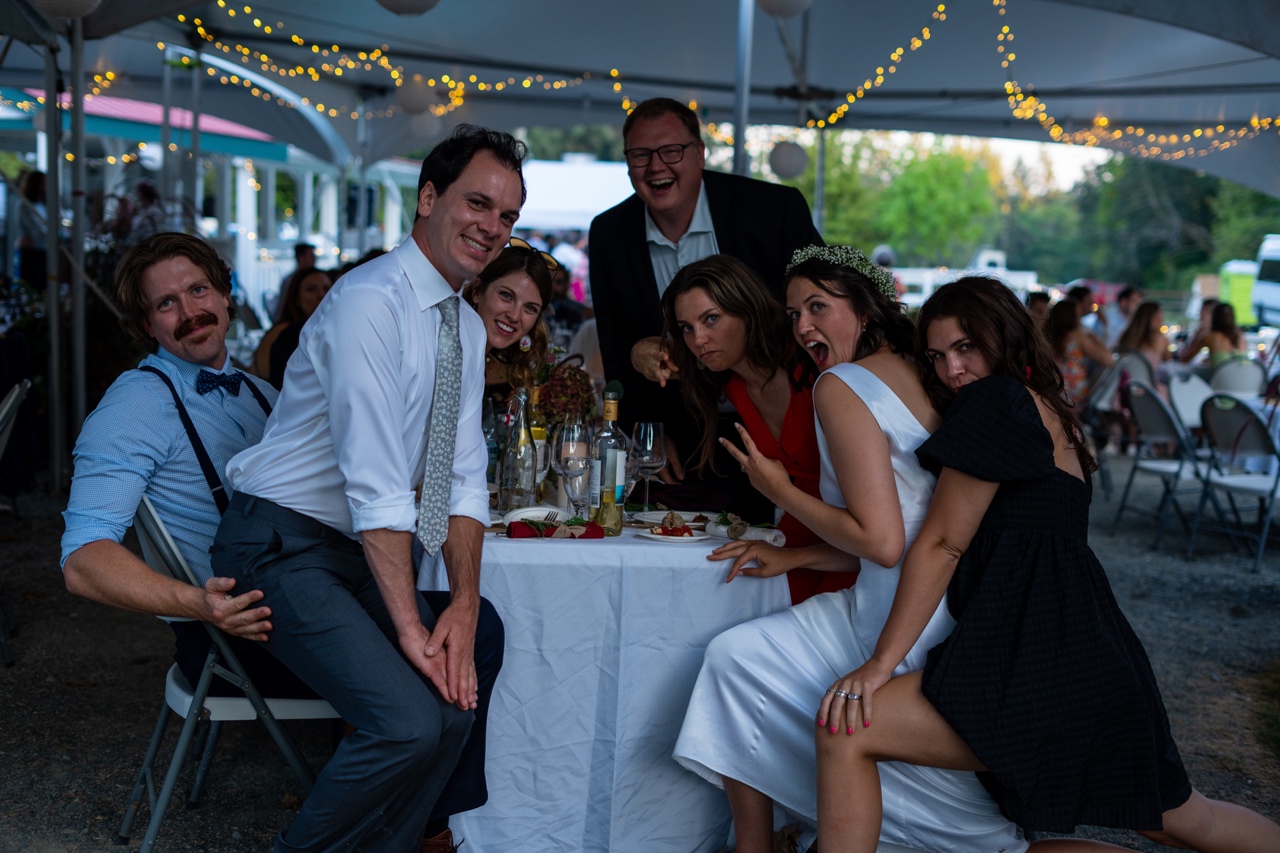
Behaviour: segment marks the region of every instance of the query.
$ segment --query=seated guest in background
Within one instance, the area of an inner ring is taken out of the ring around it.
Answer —
[[[1079,824],[1131,830],[1170,847],[1227,853],[1280,851],[1280,826],[1247,808],[1207,798],[1190,786],[1148,657],[1118,604],[1102,567],[1088,545],[1090,473],[1097,470],[1051,354],[1008,288],[994,279],[966,278],[937,289],[921,309],[915,354],[930,396],[946,420],[915,453],[924,468],[938,472],[937,487],[918,535],[906,554],[902,582],[871,658],[832,683],[816,712],[818,757],[819,831],[823,853],[873,853],[883,832],[932,820],[937,816],[920,807],[903,817],[880,794],[883,773],[900,774],[903,763],[981,772],[1003,815],[1030,833],[1073,833]],[[944,601],[955,620],[955,629],[932,647],[922,672],[902,674],[897,667],[916,650]],[[1047,852],[1120,850],[1086,840],[1055,838],[1035,842]],[[1099,712],[1082,714],[1077,704],[1082,689],[1099,698]],[[993,850],[994,846],[938,844],[926,849]]]
[[[1114,356],[1099,339],[1081,326],[1079,309],[1076,303],[1068,299],[1058,303],[1051,309],[1045,329],[1045,335],[1049,342],[1065,381],[1065,387],[1070,400],[1078,406],[1082,406],[1088,398],[1091,378],[1087,358],[1104,367],[1110,367],[1114,362]]]
[[[1220,302],[1212,309],[1210,330],[1205,342],[1209,352],[1209,363],[1213,368],[1229,361],[1246,359],[1248,355],[1246,338],[1243,333],[1236,324],[1234,308],[1230,303]]]
[[[546,253],[535,250],[522,240],[516,239],[463,288],[462,298],[476,310],[484,324],[486,339],[485,396],[497,404],[506,403],[514,387],[532,388],[536,368],[546,363],[549,350],[549,332],[542,319],[543,307],[550,299],[552,269],[559,264]]]
[[[620,425],[628,433],[634,420],[663,421],[667,429],[669,470],[659,474],[665,482],[683,479],[683,463],[695,453],[703,429],[690,418],[674,386],[664,389],[646,382],[632,364],[632,348],[643,339],[649,339],[643,361],[657,363],[663,322],[661,297],[680,267],[714,254],[727,254],[745,263],[779,297],[786,263],[795,249],[821,241],[803,196],[794,188],[704,169],[705,151],[697,115],[684,104],[669,98],[656,98],[640,103],[627,117],[623,127],[625,153],[634,195],[593,219],[590,235],[590,281],[606,378],[622,382],[626,392],[620,410]],[[748,485],[728,460],[717,469],[728,472],[724,478],[710,477],[708,484],[728,496],[743,516],[758,522],[773,511]],[[733,432],[725,418],[720,433],[727,436]]]
[[[810,822],[820,820],[813,734],[816,715],[827,686],[868,659],[877,643],[899,585],[903,552],[914,541],[934,490],[934,477],[920,466],[913,453],[942,420],[932,408],[912,359],[913,326],[898,301],[892,276],[848,246],[800,250],[788,275],[787,304],[793,332],[822,373],[813,386],[821,464],[821,498],[800,491],[780,463],[767,459],[744,430],[744,450],[732,453],[759,488],[827,541],[806,549],[762,549],[745,542],[731,572],[773,577],[797,558],[813,568],[835,572],[862,569],[852,588],[814,597],[792,608],[731,628],[709,644],[674,752],[677,762],[724,789],[731,805],[738,853],[773,853],[774,803]],[[879,834],[887,843],[932,851],[1022,851],[1026,845],[973,774],[897,765],[883,773],[883,796],[890,819]],[[900,674],[922,668],[929,649],[949,634],[953,624],[945,602],[938,602],[923,635],[897,669]],[[880,790],[864,794],[880,801]]]
[[[569,270],[559,263],[552,271],[551,298],[546,307],[546,320],[556,340],[566,342],[571,339],[581,325],[591,314],[590,309],[573,299],[569,293],[570,281]]]
[[[1135,310],[1143,301],[1143,291],[1135,286],[1127,286],[1118,293],[1113,305],[1107,307],[1103,313],[1107,333],[1104,341],[1113,351],[1117,348],[1120,338],[1132,320]]]
[[[72,593],[130,611],[211,622],[228,634],[238,656],[259,688],[269,696],[315,696],[293,674],[262,648],[273,625],[261,593],[212,574],[209,551],[229,489],[223,470],[232,456],[259,441],[277,393],[268,384],[232,369],[224,342],[231,319],[230,272],[209,244],[187,234],[161,233],[139,243],[125,254],[116,269],[117,301],[124,310],[124,325],[138,343],[151,351],[138,370],[128,370],[113,383],[83,426],[74,449],[75,468],[62,541],[62,561],[66,586]],[[144,495],[150,498],[203,590],[154,571],[120,544]],[[198,622],[174,621],[177,663],[191,685],[197,683],[211,644],[208,632]],[[228,682],[215,677],[210,691],[221,695],[238,692]],[[190,416],[193,432],[184,429],[181,410]],[[200,463],[201,451],[211,460],[207,470]]]
[[[356,729],[340,743],[292,823],[278,838],[276,849],[410,851],[424,834],[445,833],[444,817],[485,803],[483,713],[502,655],[502,631],[495,611],[479,594],[480,553],[489,513],[485,475],[487,453],[481,428],[485,325],[457,292],[503,250],[524,201],[524,145],[507,134],[463,124],[428,153],[419,176],[415,224],[408,238],[392,251],[345,275],[305,326],[285,379],[279,407],[258,445],[236,455],[226,467],[235,494],[214,539],[212,566],[264,592],[275,609],[269,651],[298,673]],[[450,591],[417,594],[412,542],[416,535],[430,561],[447,571]]]
[[[1178,353],[1177,359],[1184,363],[1190,363],[1206,346],[1211,327],[1213,309],[1220,301],[1213,298],[1206,298],[1201,304],[1198,323],[1195,330],[1190,334],[1187,341]]]
[[[694,472],[716,464],[718,406],[723,396],[732,403],[742,424],[764,456],[781,462],[797,487],[810,496],[819,496],[819,460],[813,413],[812,384],[817,372],[811,359],[799,350],[783,308],[747,266],[728,255],[715,255],[682,268],[662,298],[671,360],[682,376],[681,388],[687,404],[704,430],[690,465]],[[793,605],[816,594],[849,587],[858,576],[853,572],[819,572],[797,567],[787,574]],[[783,514],[777,525],[786,534],[786,548],[802,548],[823,541],[790,514]],[[666,382],[665,371],[650,378]]]
[[[1143,357],[1151,368],[1153,377],[1161,364],[1170,358],[1168,340],[1164,331],[1164,318],[1160,303],[1149,301],[1140,304],[1131,314],[1129,322],[1118,342],[1118,350],[1121,354],[1134,353]],[[1167,388],[1157,381],[1157,390],[1163,395],[1167,396]]]
[[[317,260],[314,245],[306,242],[300,242],[294,245],[295,263],[294,270],[284,276],[275,292],[266,296],[264,300],[264,306],[271,321],[278,322],[282,319],[281,312],[282,301],[285,296],[293,276],[300,270],[315,267]]]
[[[1026,305],[1035,322],[1037,327],[1043,331],[1049,315],[1051,304],[1050,294],[1042,291],[1029,291],[1026,297]]]
[[[296,349],[302,327],[332,286],[332,281],[328,272],[310,267],[298,269],[288,280],[280,310],[280,318],[264,336],[254,354],[252,366],[254,374],[265,379],[278,391],[283,385],[285,368],[289,358]]]

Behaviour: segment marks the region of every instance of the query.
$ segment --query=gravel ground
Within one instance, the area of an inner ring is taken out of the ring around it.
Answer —
[[[23,519],[0,515],[0,575],[21,633],[11,640],[18,664],[0,670],[0,852],[79,853],[113,849],[123,807],[155,719],[172,644],[170,629],[151,617],[121,612],[66,594],[57,565],[61,507],[48,498],[28,497],[22,501]],[[1273,547],[1259,575],[1250,573],[1251,562],[1223,537],[1205,537],[1196,561],[1184,560],[1185,536],[1172,524],[1159,551],[1147,550],[1154,527],[1150,520],[1129,514],[1116,537],[1105,535],[1119,500],[1104,501],[1099,494],[1093,508],[1092,544],[1109,573],[1119,601],[1149,651],[1192,782],[1206,795],[1238,802],[1280,820],[1280,761],[1254,737],[1255,676],[1280,658],[1280,547]],[[293,818],[300,789],[260,725],[227,725],[200,808],[188,809],[176,798],[161,833],[158,848],[165,851],[268,851],[275,833]],[[323,761],[331,740],[327,723],[286,724],[315,765]],[[1081,833],[1147,851],[1168,850],[1129,833],[1085,829]],[[1107,713],[1106,695],[1081,697],[1081,713]],[[1135,504],[1153,506],[1159,489],[1152,483],[1137,488]],[[148,813],[144,807],[131,842],[140,843]],[[1123,459],[1111,462],[1121,485],[1128,466]],[[186,796],[189,769],[177,793]],[[177,738],[172,724],[167,746]]]

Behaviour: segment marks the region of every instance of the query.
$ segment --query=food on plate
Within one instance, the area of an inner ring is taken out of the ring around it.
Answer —
[[[668,512],[658,527],[652,527],[649,532],[655,535],[674,537],[693,537],[693,531],[685,522],[682,516],[675,512]]]

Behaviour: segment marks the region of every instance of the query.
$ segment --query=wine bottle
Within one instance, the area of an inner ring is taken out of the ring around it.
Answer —
[[[505,446],[500,459],[499,472],[499,509],[504,512],[524,507],[536,505],[535,491],[536,485],[536,450],[528,424],[526,409],[528,391],[524,388],[517,388],[513,394],[509,409],[510,426]]]
[[[596,453],[591,467],[590,482],[590,498],[594,521],[600,525],[607,536],[617,536],[621,533],[623,518],[623,492],[625,484],[628,441],[625,435],[616,425],[618,413],[618,393],[610,391],[604,394],[603,426],[595,437]]]
[[[531,390],[528,407],[529,415],[528,422],[531,435],[536,451],[536,486],[538,502],[542,499],[543,484],[547,474],[549,465],[548,447],[547,442],[548,436],[547,421],[540,409],[539,402],[541,388],[536,384]]]

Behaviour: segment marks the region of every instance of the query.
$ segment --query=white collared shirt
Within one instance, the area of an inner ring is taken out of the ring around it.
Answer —
[[[644,213],[646,234],[650,258],[660,298],[663,294],[681,267],[715,254],[719,251],[705,190],[705,182],[700,182],[699,196],[689,228],[677,242],[670,241],[655,224],[647,208]]]
[[[283,390],[260,443],[234,456],[226,470],[234,491],[267,499],[314,518],[356,539],[361,531],[375,529],[413,531],[416,524],[414,489],[424,475],[427,424],[432,404],[442,300],[457,297],[410,236],[398,248],[343,275],[302,329],[299,344],[286,369]],[[463,354],[462,381],[449,513],[488,523],[487,452],[481,428],[486,336],[481,318],[464,302],[460,307],[460,331]]]

